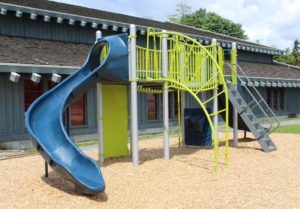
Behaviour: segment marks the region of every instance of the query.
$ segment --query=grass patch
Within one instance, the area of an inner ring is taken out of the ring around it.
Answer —
[[[79,147],[86,146],[96,145],[98,143],[97,140],[92,140],[90,141],[78,142],[74,143]],[[28,154],[34,154],[38,153],[35,147],[32,148],[26,149],[25,148],[25,153]]]
[[[296,134],[300,134],[300,125],[298,124],[296,125],[294,125],[282,126],[275,130],[275,133],[289,133]]]
[[[97,145],[98,143],[98,141],[96,140],[90,140],[92,141],[87,141],[79,142],[75,143],[78,147],[85,146]]]
[[[35,147],[33,148],[26,149],[24,150],[26,154],[36,154],[37,152],[36,148]]]
[[[280,123],[281,122],[290,121],[300,120],[300,118],[299,117],[296,117],[292,118],[279,118]],[[267,123],[271,122],[268,120],[264,118],[265,119],[263,119],[259,122],[263,123]],[[274,119],[270,121],[272,122],[273,123],[275,123],[277,121]]]

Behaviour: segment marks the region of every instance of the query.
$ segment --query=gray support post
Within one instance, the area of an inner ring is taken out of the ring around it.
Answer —
[[[185,127],[184,114],[185,104],[186,106],[185,101],[185,95],[186,95],[184,91],[179,92],[181,93],[181,98],[180,96],[181,102],[181,140],[182,138],[181,142],[181,146],[184,146],[185,144]]]
[[[170,156],[169,149],[169,107],[168,102],[169,104],[168,97],[168,82],[164,82],[163,89],[163,123],[164,143],[164,158],[165,160],[169,160]],[[163,34],[162,43],[162,76],[163,78],[167,78],[168,76],[168,54],[167,35],[165,34]],[[166,32],[164,29],[162,32]]]
[[[97,110],[98,132],[98,157],[101,165],[102,164],[104,163],[104,147],[103,122],[103,112],[102,93],[102,85],[101,83],[97,83],[97,88],[96,92],[97,96]],[[100,30],[96,31],[96,41],[103,36]]]
[[[234,143],[233,143],[236,148],[238,145],[238,113],[236,109],[234,107],[233,112],[233,116],[232,114],[233,120],[233,133]],[[236,42],[232,43],[232,49],[236,49],[236,43],[234,43]],[[234,87],[237,89],[237,86]]]
[[[214,100],[213,101],[213,111],[211,112],[215,113],[218,112],[218,97],[216,95],[218,94],[218,90],[217,88],[213,90],[213,96],[216,96]],[[215,131],[216,138],[218,141],[218,115],[215,115],[213,118],[213,123]],[[217,72],[217,68],[214,64],[213,66],[213,74],[216,74]],[[216,39],[212,39],[212,44],[217,44],[217,43]],[[217,55],[216,51],[217,53],[217,48],[216,48],[213,55],[215,56]],[[214,78],[217,80],[218,78],[219,77]]]
[[[137,91],[136,70],[136,27],[134,24],[130,24],[130,47],[129,68],[130,72],[129,75],[130,75],[131,99],[130,106],[131,104],[131,144],[132,148],[131,153],[132,151],[132,156],[133,166],[138,166],[139,162],[138,143],[138,121],[137,100]]]
[[[48,164],[45,160],[45,178],[48,178],[49,174],[48,176]]]
[[[185,101],[185,93],[184,91],[180,91],[181,96],[180,94],[181,103],[180,106],[181,110],[180,114],[181,112],[181,146],[184,146],[185,144],[185,129],[184,125],[185,125],[184,121],[184,117]],[[179,59],[180,73],[181,79],[183,80],[185,79],[184,62],[185,58],[184,51],[184,45],[181,46],[182,50],[183,51],[180,51]]]

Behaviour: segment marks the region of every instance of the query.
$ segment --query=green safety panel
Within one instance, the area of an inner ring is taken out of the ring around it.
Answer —
[[[128,156],[129,152],[128,145],[128,119],[127,96],[127,86],[123,85],[102,85],[103,111],[103,119],[104,151],[104,158],[117,157],[124,156]]]

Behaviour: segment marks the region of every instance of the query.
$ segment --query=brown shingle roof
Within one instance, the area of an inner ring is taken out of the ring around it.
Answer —
[[[30,64],[47,65],[70,66],[79,66],[83,64],[87,56],[90,45],[56,41],[39,40],[35,39],[15,37],[5,36],[0,36],[0,48],[4,49],[6,50],[0,50],[0,63],[7,63]],[[265,64],[249,62],[240,62],[239,64],[247,75],[251,77],[259,77],[285,79],[300,79],[300,70],[290,67],[284,66],[277,64]],[[226,67],[227,75],[229,69]]]
[[[267,64],[250,62],[239,62],[239,65],[248,77],[255,77],[268,78],[289,79],[299,79],[300,81],[300,70],[292,67],[283,66],[275,63],[271,64]],[[229,68],[226,64],[225,70],[225,74],[229,75]]]
[[[169,30],[188,34],[192,34],[222,40],[233,42],[238,42],[255,46],[264,47],[272,49],[271,47],[265,46],[251,42],[246,41],[235,38],[225,35],[219,34],[204,30],[202,30],[178,24],[174,24],[169,22],[163,22],[142,18],[111,12],[73,5],[57,2],[42,0],[0,0],[0,2],[18,5],[23,6],[52,11],[59,12],[88,17],[114,21],[130,24],[134,24],[142,26],[150,27]]]
[[[49,65],[72,66],[79,66],[83,64],[87,55],[90,46],[85,44],[78,44],[67,42],[51,41],[25,38],[5,36],[0,36],[0,48],[6,50],[0,50],[0,63],[9,63],[30,64]]]

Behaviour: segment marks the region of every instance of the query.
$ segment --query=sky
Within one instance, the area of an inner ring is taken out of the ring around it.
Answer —
[[[186,3],[191,6],[193,11],[194,11],[200,8],[205,8],[209,11],[215,12],[223,17],[230,19],[237,23],[241,24],[249,38],[249,41],[255,42],[257,39],[262,44],[275,47],[282,49],[291,48],[294,40],[300,38],[300,14],[299,10],[300,6],[300,0],[186,0]],[[168,16],[176,13],[176,4],[183,2],[183,0],[99,0],[62,0],[58,1],[61,2],[83,6],[107,11],[120,13],[140,17],[150,17],[155,20],[164,21],[168,20]]]

